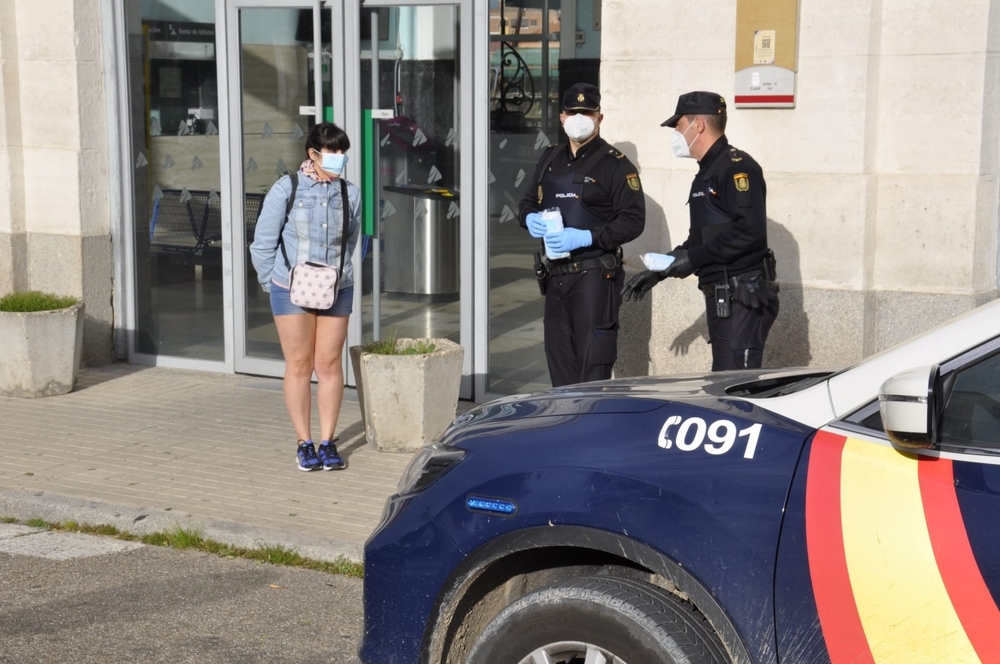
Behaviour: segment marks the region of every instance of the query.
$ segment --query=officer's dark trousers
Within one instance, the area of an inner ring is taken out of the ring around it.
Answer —
[[[706,295],[707,320],[713,359],[712,371],[752,368],[761,368],[763,349],[770,330],[778,314],[779,307],[777,298],[767,306],[751,309],[735,299],[731,301],[731,317],[721,319],[717,317],[714,296]]]
[[[614,278],[607,279],[600,268],[574,274],[550,276],[548,280],[544,316],[544,334],[545,350],[551,381],[554,387],[582,382],[609,379],[617,356],[618,314],[624,277],[624,270],[619,266]]]

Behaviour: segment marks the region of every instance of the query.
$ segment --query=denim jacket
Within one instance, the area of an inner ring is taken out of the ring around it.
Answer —
[[[344,223],[340,183],[335,179],[327,183],[317,182],[299,171],[295,199],[283,231],[281,229],[291,188],[290,176],[282,176],[267,193],[255,228],[254,239],[249,249],[258,280],[265,292],[269,292],[271,281],[287,288],[289,282],[289,270],[278,242],[278,235],[281,231],[289,263],[293,266],[299,263],[310,261],[339,267],[343,227]],[[347,252],[344,262],[344,271],[337,288],[342,290],[354,284],[354,270],[351,258],[358,241],[361,217],[360,189],[348,181],[349,217]]]

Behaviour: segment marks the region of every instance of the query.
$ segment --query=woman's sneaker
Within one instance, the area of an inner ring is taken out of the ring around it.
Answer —
[[[324,464],[317,455],[314,444],[311,442],[302,442],[298,445],[297,454],[298,468],[302,471],[311,471],[320,469]]]
[[[318,449],[318,457],[322,464],[323,470],[338,470],[343,469],[347,466],[337,451],[336,446],[332,443],[322,443]]]

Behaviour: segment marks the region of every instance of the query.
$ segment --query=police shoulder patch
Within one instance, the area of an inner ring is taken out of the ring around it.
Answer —
[[[733,176],[735,184],[737,191],[743,192],[747,192],[750,188],[750,184],[748,176],[746,173],[738,173]]]
[[[626,176],[626,181],[629,187],[634,191],[638,191],[642,188],[637,173],[631,173]]]

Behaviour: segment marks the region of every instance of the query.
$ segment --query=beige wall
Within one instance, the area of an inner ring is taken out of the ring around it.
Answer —
[[[836,364],[857,359],[993,296],[997,288],[998,174],[1000,106],[1000,0],[847,0],[835,3],[801,0],[796,109],[730,109],[728,137],[762,164],[768,186],[769,240],[778,257],[783,310],[766,352],[766,364]],[[604,4],[602,51],[603,135],[637,158],[651,212],[647,234],[627,249],[632,269],[639,269],[638,253],[669,249],[685,239],[688,225],[687,192],[697,163],[672,157],[669,146],[670,130],[658,126],[673,110],[678,94],[695,89],[712,90],[733,98],[736,0],[710,0],[699,3],[665,0],[637,21],[634,0],[607,0]],[[651,371],[704,370],[710,363],[703,338],[683,353],[684,341],[704,328],[703,309],[692,278],[682,284],[660,286],[649,312],[631,311],[649,325],[648,339],[630,338],[627,352],[641,353],[648,341]]]
[[[86,305],[85,362],[105,362],[111,357],[111,297],[112,279],[106,125],[101,48],[101,14],[98,0],[53,0],[44,4],[27,0],[8,0],[0,4],[0,89],[4,93],[0,111],[0,259],[11,268],[0,270],[0,293],[31,288],[82,297]]]

